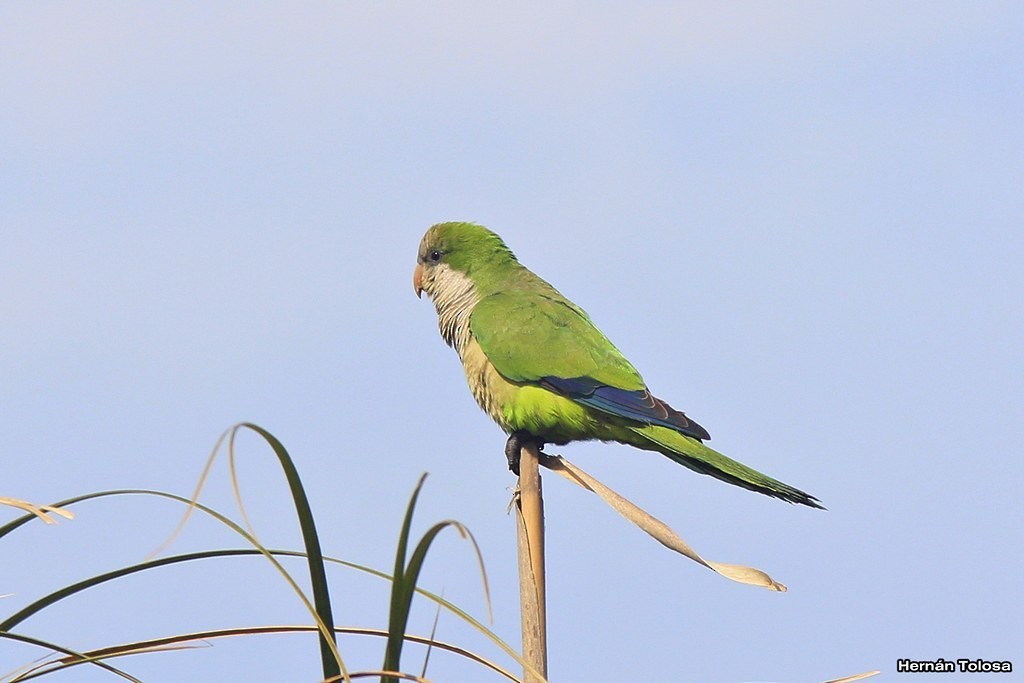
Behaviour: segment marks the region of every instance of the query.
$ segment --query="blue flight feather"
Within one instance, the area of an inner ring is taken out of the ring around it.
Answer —
[[[563,378],[551,376],[541,378],[542,385],[581,404],[609,414],[647,424],[659,425],[700,440],[706,440],[711,437],[704,428],[650,393],[647,389],[633,391],[605,385],[590,377]]]

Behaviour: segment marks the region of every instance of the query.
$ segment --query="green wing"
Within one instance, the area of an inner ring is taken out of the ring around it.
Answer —
[[[629,391],[644,390],[645,386],[640,374],[593,324],[583,310],[556,294],[515,290],[487,296],[476,305],[470,319],[471,332],[496,370],[507,379],[518,382],[539,382],[546,378],[589,378],[596,383]]]
[[[586,313],[553,290],[532,291],[525,289],[513,289],[485,297],[476,305],[470,319],[471,332],[486,356],[502,376],[514,382],[533,383],[595,410],[643,424],[663,426],[695,439],[710,439],[704,428],[650,393],[639,373],[592,323]]]

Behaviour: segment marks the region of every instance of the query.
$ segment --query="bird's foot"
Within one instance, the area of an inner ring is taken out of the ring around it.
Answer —
[[[515,431],[508,438],[505,448],[505,452],[510,471],[519,477],[520,471],[520,465],[521,451],[522,447],[531,443],[537,447],[539,453],[544,447],[544,442],[528,432],[522,431]]]

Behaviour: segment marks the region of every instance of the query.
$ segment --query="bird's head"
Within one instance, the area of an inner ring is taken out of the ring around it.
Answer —
[[[515,257],[498,235],[484,227],[473,223],[461,222],[447,222],[434,225],[428,229],[420,243],[413,279],[414,288],[418,297],[424,292],[435,301],[440,291],[457,287],[456,282],[464,284],[467,280],[477,287],[504,266],[516,263]]]

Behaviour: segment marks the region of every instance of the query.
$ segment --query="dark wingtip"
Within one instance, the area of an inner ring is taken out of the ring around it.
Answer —
[[[643,390],[653,409],[657,411],[666,426],[673,427],[685,435],[704,441],[712,439],[709,432],[701,425],[681,411],[675,409],[665,401],[655,396],[648,390]]]
[[[774,494],[792,504],[798,504],[821,510],[827,510],[827,508],[823,505],[819,499],[798,489],[792,489],[782,493]]]
[[[694,433],[694,437],[704,441],[710,440],[711,437],[708,431],[702,426],[690,418],[686,417],[682,412],[676,411],[687,420],[689,427]]]

